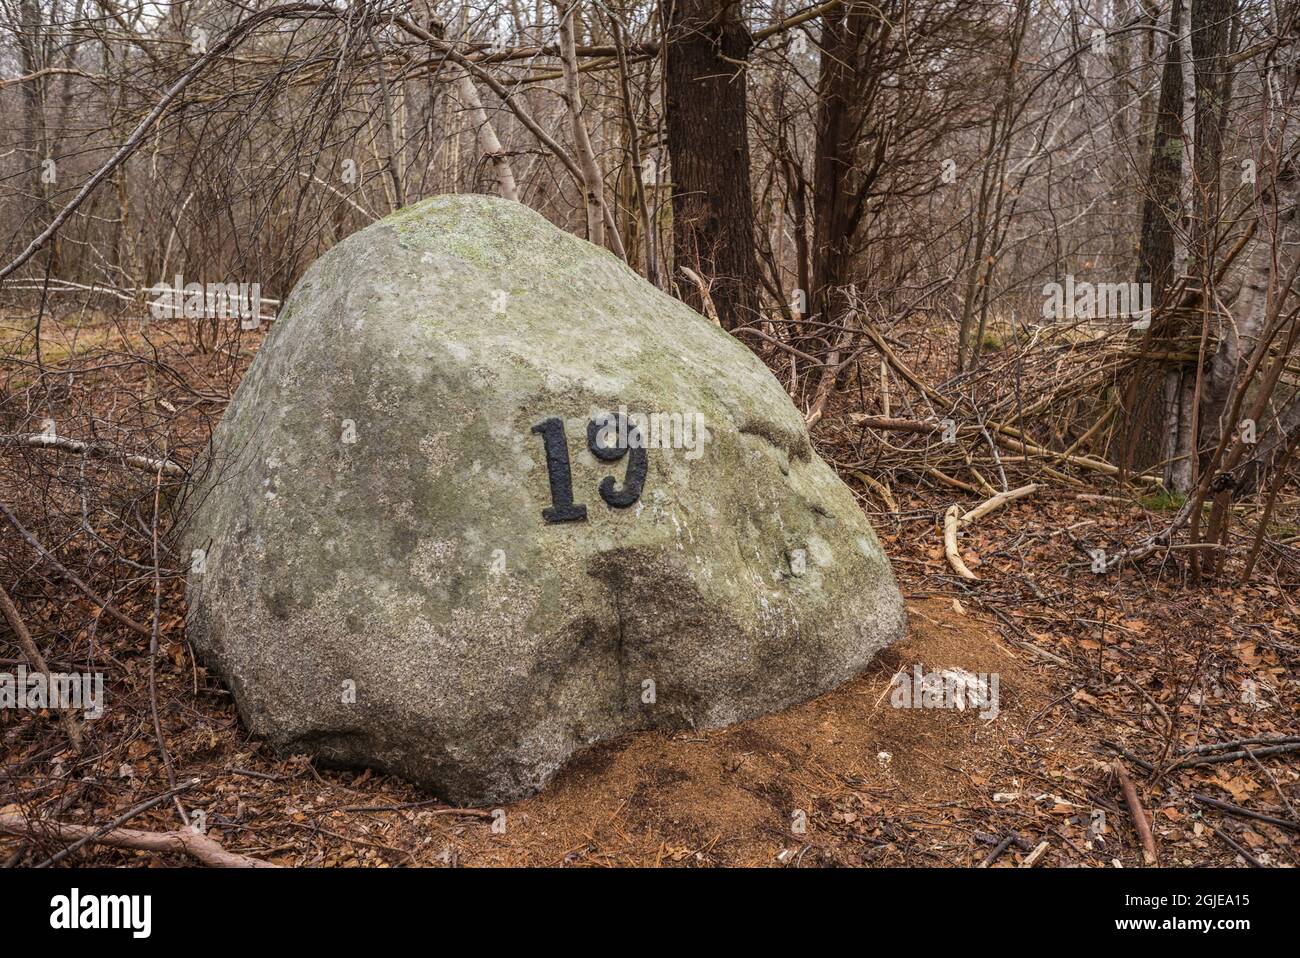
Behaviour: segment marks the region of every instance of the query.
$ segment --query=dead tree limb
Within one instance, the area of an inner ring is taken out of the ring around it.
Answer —
[[[68,452],[94,459],[116,462],[129,467],[153,473],[160,471],[165,475],[175,478],[183,478],[188,474],[184,467],[168,459],[159,459],[124,452],[74,439],[42,433],[0,436],[0,446],[12,445],[30,448],[45,448]]]
[[[45,676],[50,688],[54,688],[50,670],[25,625],[16,607],[4,588],[0,585],[0,610],[17,638],[19,646],[30,661],[33,667]],[[80,726],[71,710],[65,709],[56,709],[59,719],[74,749],[80,753],[82,747],[82,738]]]
[[[110,601],[99,596],[90,586],[64,566],[26,529],[4,502],[0,500],[0,511],[34,550],[61,575],[69,581],[99,606],[101,610],[132,630],[144,636],[152,636],[152,630],[117,610]]]
[[[1034,482],[1021,487],[994,495],[962,516],[960,522],[962,529],[1006,504],[1017,499],[1031,495],[1039,490],[1040,486]]]
[[[195,787],[201,780],[194,778],[133,807],[111,821],[69,845],[35,866],[37,868],[49,867],[64,859],[83,846],[92,843],[100,836],[120,828],[133,818],[152,808],[182,791]]]
[[[1144,862],[1148,865],[1156,864],[1158,859],[1155,841],[1134,785],[1119,760],[1115,760],[1112,766],[1120,785],[1126,803],[1142,845]]]
[[[965,564],[958,550],[957,543],[957,532],[960,519],[960,506],[953,504],[947,511],[944,518],[944,546],[945,554],[949,563],[956,573],[964,579],[973,580],[979,579]]]
[[[954,504],[947,511],[944,518],[944,550],[949,563],[960,577],[970,580],[978,580],[977,576],[969,569],[961,558],[957,543],[957,534],[960,528],[965,528],[1009,502],[1033,494],[1041,487],[1037,484],[1032,483],[1021,487],[994,495],[963,515],[959,505]]]
[[[276,868],[281,866],[224,850],[215,840],[187,826],[167,833],[120,828],[105,832],[91,826],[36,819],[29,820],[16,813],[0,814],[0,832],[30,838],[52,837],[73,842],[88,839],[90,843],[122,848],[155,852],[184,854],[209,867],[238,868]]]

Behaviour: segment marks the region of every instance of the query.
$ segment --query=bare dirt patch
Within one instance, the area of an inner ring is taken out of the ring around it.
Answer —
[[[1045,703],[1044,682],[1018,661],[990,630],[938,599],[911,605],[909,637],[883,653],[866,673],[841,688],[786,711],[719,730],[674,735],[640,734],[604,746],[572,762],[542,794],[507,809],[507,833],[473,830],[454,838],[464,864],[653,863],[767,865],[799,857],[805,860],[849,865],[883,857],[908,858],[911,844],[905,830],[895,833],[881,816],[885,804],[953,804],[979,800],[970,780],[1020,732],[1026,718]],[[954,666],[975,673],[1000,672],[1004,710],[995,720],[982,719],[971,710],[893,708],[890,702],[891,678],[915,662],[928,669]],[[956,834],[971,828],[959,820],[943,826]],[[800,812],[807,822],[803,833],[796,831]]]

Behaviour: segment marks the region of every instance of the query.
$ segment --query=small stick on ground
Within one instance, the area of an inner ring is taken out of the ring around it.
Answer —
[[[1044,840],[1021,862],[1019,868],[1034,868],[1043,857],[1050,846],[1048,841]]]
[[[1098,743],[1109,748],[1121,755],[1148,773],[1155,773],[1155,766],[1151,763],[1114,742],[1102,738]]]
[[[887,486],[860,470],[854,470],[851,474],[877,493],[891,512],[896,514],[900,511],[897,503]]]
[[[1217,837],[1218,837],[1252,866],[1258,868],[1266,867],[1247,850],[1215,825],[1211,824],[1210,827]]]
[[[1221,742],[1199,745],[1179,752],[1176,757],[1181,758],[1192,755],[1197,755],[1230,749],[1239,749],[1244,746],[1262,745],[1266,746],[1273,745],[1300,743],[1300,736],[1257,736]]]
[[[1030,848],[1030,842],[1022,837],[1018,832],[1012,831],[1004,837],[977,867],[982,869],[988,868],[1000,857],[1003,852],[1013,844],[1022,849]]]
[[[1198,793],[1193,793],[1194,800],[1237,816],[1255,820],[1278,827],[1294,831],[1300,831],[1300,824],[1284,819],[1254,811],[1250,809]]]
[[[1169,771],[1183,768],[1224,763],[1239,760],[1245,758],[1252,758],[1284,753],[1300,750],[1300,743],[1291,743],[1259,748],[1249,749],[1202,757],[1194,757],[1182,759],[1170,766]]]
[[[57,684],[52,680],[50,670],[20,616],[17,608],[5,590],[0,585],[0,610],[17,638],[20,647],[34,668],[45,676],[48,689],[53,690]],[[59,719],[74,749],[79,753],[82,748],[82,737],[80,725],[72,711],[67,709],[56,709]]]
[[[1142,844],[1144,861],[1148,865],[1155,865],[1158,859],[1155,841],[1135,788],[1119,760],[1115,760],[1112,766],[1118,780],[1129,811]]]

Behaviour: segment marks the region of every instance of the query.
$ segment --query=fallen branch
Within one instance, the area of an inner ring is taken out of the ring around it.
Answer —
[[[1142,844],[1144,861],[1148,865],[1155,865],[1158,860],[1155,841],[1135,788],[1119,760],[1115,760],[1112,767],[1118,779],[1125,801]]]
[[[25,528],[4,502],[0,500],[0,511],[32,548],[58,572],[98,605],[101,610],[132,630],[145,636],[152,636],[151,630],[118,610],[110,601],[101,597],[87,584],[63,565]]]
[[[962,516],[960,522],[961,527],[964,528],[1001,507],[1011,501],[1028,496],[1034,493],[1041,487],[1037,484],[1031,483],[1024,486],[994,495]]]
[[[1182,758],[1194,755],[1200,755],[1228,749],[1239,749],[1245,746],[1263,745],[1267,746],[1300,743],[1300,736],[1258,736],[1215,743],[1198,745],[1179,752],[1177,757]]]
[[[966,566],[957,549],[957,531],[960,519],[960,506],[953,504],[947,511],[944,518],[944,550],[949,563],[959,576],[968,580],[975,580],[979,578]]]
[[[997,440],[1011,450],[1027,456],[1040,456],[1056,462],[1064,462],[1077,467],[1111,476],[1117,476],[1121,473],[1118,467],[1103,461],[1081,456],[1056,453],[1044,447],[1017,437],[1022,434],[1010,427],[991,423],[997,433]]]
[[[151,852],[184,854],[209,867],[252,868],[276,868],[281,866],[224,850],[215,840],[188,827],[168,832],[155,832],[118,828],[105,832],[102,828],[36,819],[29,820],[16,813],[0,814],[0,832],[31,838],[48,836],[72,842],[87,840],[91,843]]]
[[[1258,821],[1278,827],[1294,831],[1300,831],[1300,823],[1257,812],[1250,809],[1198,793],[1193,793],[1194,800],[1201,803],[1221,810],[1233,815]]]
[[[100,836],[120,828],[130,820],[180,792],[190,789],[199,783],[199,779],[195,778],[137,805],[98,829],[74,842],[34,867],[41,868],[56,864],[86,844],[93,842]]]
[[[1246,749],[1215,755],[1192,757],[1180,760],[1172,765],[1167,771],[1183,768],[1216,764],[1239,760],[1243,758],[1257,757],[1300,750],[1300,743],[1291,743],[1253,749]]]
[[[1210,827],[1214,834],[1219,838],[1253,867],[1258,868],[1266,867],[1247,850],[1215,825],[1211,824]]]
[[[1154,774],[1155,770],[1155,766],[1151,763],[1114,742],[1104,739],[1098,741],[1103,746],[1109,748],[1121,755],[1141,768],[1148,773]]]
[[[930,476],[946,484],[963,491],[977,495],[983,491],[975,486],[949,476],[935,468],[931,467],[925,470],[925,474]]]
[[[1017,832],[1013,831],[1002,838],[990,853],[976,867],[980,869],[990,868],[1003,852],[1013,844],[1025,851],[1031,850],[1031,842],[1021,836]]]
[[[859,470],[854,470],[850,473],[877,493],[891,512],[895,513],[899,512],[898,504],[886,486],[866,473]]]
[[[796,356],[812,366],[819,367],[825,365],[820,359],[790,345],[751,326],[743,326],[731,330],[732,335],[748,334],[756,336],[790,355]]]
[[[56,687],[48,667],[7,592],[0,585],[0,610],[17,638],[20,647],[34,668],[45,676],[50,690]],[[81,727],[70,709],[57,709],[59,720],[74,749],[80,753],[82,747]]]
[[[21,435],[0,436],[0,445],[14,445],[32,448],[48,448],[70,452],[93,459],[115,461],[132,468],[155,473],[161,472],[169,477],[184,478],[188,473],[182,466],[168,459],[156,459],[145,456],[127,453],[74,439],[42,433]]]
[[[959,506],[954,504],[945,512],[944,525],[944,544],[945,554],[952,568],[963,578],[970,580],[977,580],[978,576],[971,572],[962,559],[957,546],[957,533],[959,529],[970,525],[1009,502],[1033,494],[1041,487],[1032,483],[1019,488],[996,494],[963,515]]]
[[[862,414],[852,414],[849,421],[854,425],[874,429],[910,432],[926,434],[942,431],[944,427],[940,422],[933,422],[911,419],[902,419],[885,416],[874,416]]]

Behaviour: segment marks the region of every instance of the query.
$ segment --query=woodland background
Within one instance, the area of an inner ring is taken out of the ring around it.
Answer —
[[[1300,508],[1294,465],[1300,436],[1299,5],[1294,0],[741,2],[260,3],[0,0],[0,638],[0,663],[105,670],[115,708],[97,724],[4,713],[0,860],[150,861],[188,836],[198,808],[223,844],[284,863],[978,863],[987,857],[1088,865],[1124,859],[1293,865]],[[825,716],[810,706],[763,733],[725,731],[701,746],[650,737],[526,806],[523,827],[503,837],[401,785],[265,754],[242,735],[227,696],[191,656],[184,640],[183,566],[168,537],[172,507],[279,304],[314,257],[363,225],[431,194],[480,191],[514,198],[616,254],[760,354],[805,414],[819,451],[853,487],[880,530],[912,605],[915,638],[841,703],[859,749],[824,755],[810,774],[794,744]],[[969,715],[926,730],[867,713],[891,667],[967,654],[1023,677],[994,739]],[[153,286],[183,281],[260,284],[265,321],[259,331],[222,319],[152,317]],[[1050,284],[1150,284],[1150,320],[1043,310]],[[152,819],[157,837],[106,844],[131,819]],[[792,807],[812,809],[813,833],[789,835]],[[717,800],[726,776],[736,777],[734,803]]]

